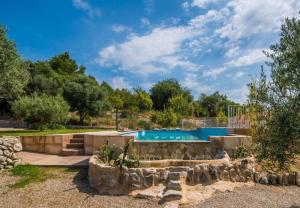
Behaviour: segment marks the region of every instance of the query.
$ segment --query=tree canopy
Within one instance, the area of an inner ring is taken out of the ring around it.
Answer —
[[[69,82],[65,85],[63,94],[65,98],[68,102],[71,107],[71,110],[79,113],[80,119],[80,123],[83,124],[84,119],[88,116],[99,116],[107,110],[106,101],[107,103],[107,95],[104,94],[101,87],[98,83],[94,78],[82,75]]]
[[[270,160],[273,166],[277,166],[282,169],[288,166],[293,160],[295,155],[299,153],[299,146],[297,146],[297,140],[300,141],[300,51],[300,21],[294,18],[292,19],[286,19],[285,24],[282,25],[279,43],[270,46],[270,51],[265,53],[269,60],[267,64],[270,70],[270,78],[268,80],[263,68],[259,79],[254,81],[249,85],[250,89],[249,103],[252,111],[252,120],[254,132],[253,136],[256,142],[257,155],[259,160]]]
[[[192,101],[192,96],[190,91],[189,90],[182,87],[177,80],[173,79],[166,79],[155,84],[150,90],[150,96],[153,102],[153,106],[155,110],[163,110],[169,107],[169,100],[173,97],[179,95],[186,97],[188,101]]]
[[[17,52],[15,43],[7,38],[6,32],[4,28],[0,25],[0,83],[0,106],[1,110],[9,111],[10,106],[13,101],[23,95],[25,86],[27,85],[28,79],[28,74],[26,65],[21,59]]]

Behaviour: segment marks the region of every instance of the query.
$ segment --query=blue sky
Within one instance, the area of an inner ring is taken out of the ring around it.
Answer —
[[[10,38],[16,41],[18,50],[24,59],[39,60],[46,60],[57,54],[67,51],[81,64],[85,65],[88,73],[96,77],[99,82],[106,80],[115,88],[130,88],[138,86],[148,89],[156,82],[168,78],[175,78],[184,86],[192,90],[193,95],[197,98],[202,93],[211,93],[218,90],[237,102],[245,102],[247,92],[247,83],[259,73],[260,65],[267,60],[261,51],[265,50],[279,39],[280,26],[285,17],[297,17],[300,6],[300,1],[296,0],[194,0],[181,1],[177,0],[82,0],[12,0],[6,1],[2,0],[0,10],[0,23],[6,27]]]

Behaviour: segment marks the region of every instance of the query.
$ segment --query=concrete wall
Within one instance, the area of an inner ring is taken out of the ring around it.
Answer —
[[[84,142],[85,154],[90,155],[92,155],[94,151],[100,150],[99,149],[100,147],[105,144],[108,143],[108,145],[115,145],[115,146],[120,148],[124,146],[130,140],[135,138],[132,136],[116,136],[98,135],[84,135]]]
[[[73,135],[69,134],[66,134],[62,135],[57,135],[37,136],[25,136],[21,137],[21,142],[23,146],[23,150],[26,151],[36,152],[41,153],[56,154],[60,154],[62,153],[62,149],[66,147],[66,146],[73,137]]]

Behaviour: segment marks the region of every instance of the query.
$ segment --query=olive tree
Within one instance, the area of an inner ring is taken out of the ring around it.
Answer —
[[[26,122],[31,128],[38,129],[42,130],[48,127],[55,127],[55,125],[59,124],[63,125],[68,121],[68,117],[69,107],[66,101],[60,96],[52,96],[42,95],[38,96],[37,94],[32,96],[28,96],[22,97],[18,100],[14,102],[12,106],[12,110],[17,118]]]
[[[26,85],[28,81],[29,77],[26,65],[22,61],[20,57],[17,52],[15,43],[6,37],[6,32],[4,28],[0,26],[0,106],[2,110],[9,110],[11,103],[12,102],[23,94]]]
[[[282,25],[279,43],[270,46],[270,51],[265,53],[269,60],[267,64],[270,70],[270,78],[268,79],[263,69],[259,79],[254,81],[249,85],[250,89],[249,101],[253,123],[253,136],[256,142],[257,158],[261,161],[270,161],[273,166],[282,169],[287,168],[293,161],[295,155],[299,153],[300,125],[300,21],[294,18],[292,19],[286,19],[285,24]]]

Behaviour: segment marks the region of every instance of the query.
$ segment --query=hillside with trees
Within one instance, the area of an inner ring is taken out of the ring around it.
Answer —
[[[26,122],[30,128],[40,129],[61,127],[67,125],[87,125],[115,127],[118,129],[121,127],[128,127],[133,129],[140,128],[147,129],[157,127],[172,127],[179,126],[182,118],[215,117],[227,115],[227,105],[236,104],[225,96],[217,92],[210,95],[201,94],[198,98],[193,98],[190,90],[182,86],[179,81],[172,79],[163,80],[156,83],[147,91],[139,87],[132,89],[114,89],[106,82],[99,83],[94,77],[85,73],[85,67],[79,64],[66,52],[57,55],[47,60],[40,60],[36,61],[26,60],[22,60],[17,51],[15,43],[7,38],[6,30],[0,26],[0,98],[1,116],[18,119]]]

